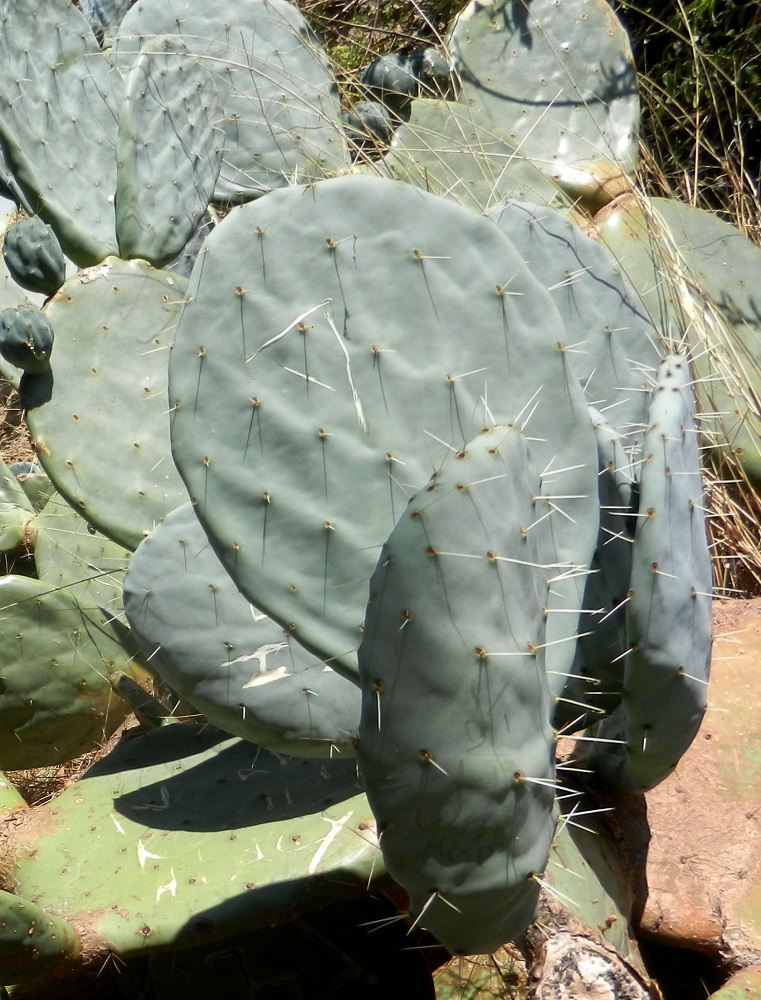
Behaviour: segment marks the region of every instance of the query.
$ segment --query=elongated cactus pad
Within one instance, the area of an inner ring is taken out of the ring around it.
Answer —
[[[52,226],[65,253],[80,266],[93,265],[116,251],[113,202],[116,185],[116,146],[118,106],[122,88],[121,78],[102,54],[86,18],[69,0],[51,0],[42,5],[33,0],[3,0],[0,4],[0,142],[12,175],[34,211]]]
[[[145,259],[159,268],[172,260],[184,249],[213,196],[221,165],[222,143],[217,124],[222,116],[217,91],[210,80],[207,65],[193,56],[179,38],[162,36],[147,42],[127,75],[124,99],[120,107],[116,209],[116,229],[121,257]]]
[[[626,606],[627,646],[621,704],[599,727],[600,743],[594,746],[590,761],[614,785],[630,791],[646,791],[670,774],[698,731],[706,706],[706,689],[710,668],[711,634],[711,568],[706,536],[697,435],[693,414],[694,403],[688,361],[677,354],[662,361],[653,394],[638,486],[639,507],[632,553],[632,574]]]
[[[414,496],[384,546],[371,585],[365,633],[358,655],[364,696],[358,755],[388,871],[409,892],[411,913],[455,954],[487,953],[521,934],[533,918],[540,887],[534,877],[544,871],[554,831],[554,748],[544,654],[547,571],[536,534],[525,529],[536,520],[539,483],[525,438],[513,429],[494,426],[442,464],[426,489]]]

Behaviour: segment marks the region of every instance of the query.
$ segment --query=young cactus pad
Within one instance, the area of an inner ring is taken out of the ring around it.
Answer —
[[[22,218],[8,227],[3,238],[2,253],[7,267],[16,282],[23,288],[48,296],[54,294],[65,281],[65,259],[60,245],[52,229],[37,216]]]
[[[358,756],[389,873],[408,890],[412,915],[455,954],[488,953],[521,934],[532,920],[540,889],[534,876],[544,872],[554,832],[554,738],[549,722],[551,701],[545,672],[544,641],[548,583],[539,536],[525,528],[536,520],[540,482],[525,438],[515,429],[494,426],[443,463],[424,490],[413,497],[384,546],[371,585],[365,631],[359,654],[363,699]]]
[[[0,313],[0,354],[12,365],[32,374],[41,374],[48,371],[54,338],[54,332],[47,317],[35,306],[26,305],[11,309],[7,309]]]
[[[544,561],[559,566],[549,604],[572,612],[550,615],[559,673],[570,663],[583,588],[573,568],[590,564],[598,523],[596,446],[582,390],[568,365],[562,320],[546,292],[496,225],[455,204],[406,185],[367,176],[349,176],[280,191],[232,211],[213,232],[195,266],[170,363],[173,454],[213,546],[249,601],[278,621],[318,657],[354,677],[364,611],[363,582],[370,579],[380,548],[413,493],[422,488],[447,454],[459,450],[492,420],[529,426],[543,483],[542,512],[552,521],[555,552]]]
[[[213,552],[190,503],[172,512],[140,545],[132,558],[124,583],[125,610],[132,629],[153,671],[218,727],[277,752],[306,756],[331,756],[343,752],[352,754],[359,721],[360,689],[307,652],[279,626],[248,603]]]

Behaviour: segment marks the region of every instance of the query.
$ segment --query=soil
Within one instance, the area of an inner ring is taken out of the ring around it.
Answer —
[[[30,440],[26,426],[22,419],[22,413],[17,392],[7,381],[0,379],[0,455],[5,463],[9,465],[15,462],[34,461],[35,453]]]

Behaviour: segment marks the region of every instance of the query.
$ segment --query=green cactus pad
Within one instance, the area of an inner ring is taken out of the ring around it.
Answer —
[[[159,268],[173,260],[185,247],[213,196],[220,168],[222,150],[216,124],[220,117],[218,96],[210,81],[206,64],[190,56],[187,47],[175,36],[152,39],[146,43],[127,76],[124,98],[120,109],[116,209],[116,227],[120,253],[123,258],[141,257]]]
[[[108,678],[116,668],[131,672],[129,659],[115,633],[101,617],[83,610],[67,590],[52,590],[48,585],[26,577],[7,576],[0,579],[0,734],[0,767],[7,770],[41,767],[66,761],[95,748],[109,737],[129,711],[113,694]]]
[[[67,0],[49,0],[42,6],[35,0],[2,0],[0,11],[3,30],[0,34],[0,144],[13,175],[34,210],[53,228],[66,255],[80,266],[89,266],[116,252],[113,199],[116,187],[116,138],[121,78],[104,57],[85,17]]]
[[[687,358],[676,355],[666,358],[660,366],[649,412],[649,424],[638,485],[639,507],[632,553],[632,571],[626,609],[628,649],[624,661],[624,679],[621,704],[599,727],[600,743],[594,745],[589,761],[610,783],[627,791],[647,791],[671,772],[696,735],[705,710],[711,646],[711,567],[706,535],[697,434],[693,416],[694,401]]]
[[[589,565],[597,535],[597,464],[594,434],[581,390],[567,362],[562,322],[551,300],[496,225],[455,204],[406,185],[368,176],[348,176],[278,192],[231,212],[209,238],[195,268],[170,363],[173,453],[217,552],[247,598],[287,628],[318,657],[354,677],[365,590],[381,547],[412,493],[423,487],[444,456],[463,447],[488,422],[528,424],[547,491],[545,512],[552,522],[558,572],[550,603],[572,612],[551,615],[559,673],[570,661],[583,588],[574,567]]]
[[[34,534],[34,558],[38,578],[52,588],[66,588],[76,599],[79,604],[90,612],[103,614],[107,619],[123,620],[122,586],[124,574],[130,559],[130,552],[96,531],[58,494],[54,494],[34,521],[32,527]]]
[[[27,809],[28,805],[22,795],[18,791],[8,777],[0,772],[0,817],[4,818],[8,814],[17,809]]]
[[[97,268],[89,269],[71,278],[45,308],[63,348],[54,352],[49,375],[26,378],[22,388],[27,421],[40,461],[58,490],[91,524],[124,547],[134,549],[152,526],[188,498],[170,457],[168,408],[166,392],[167,358],[184,297],[185,279],[154,269],[144,262],[110,259]]]
[[[210,725],[172,724],[123,742],[50,804],[36,808],[30,822],[14,830],[15,865],[10,866],[19,891],[46,908],[52,908],[86,936],[87,947],[82,960],[100,965],[111,951],[126,959],[151,952],[223,940],[365,892],[370,875],[383,876],[367,799],[357,788],[356,761],[295,760],[273,755],[249,743],[227,737]],[[89,844],[88,864],[81,864],[81,843]]]
[[[340,752],[353,754],[360,713],[360,690],[294,642],[283,629],[247,603],[215,555],[190,504],[173,512],[144,540],[133,557],[124,584],[125,609],[132,629],[151,667],[181,696],[220,728],[277,752],[306,756],[331,756]]]
[[[540,886],[533,876],[544,872],[555,827],[554,741],[549,719],[551,702],[545,672],[545,615],[548,587],[540,537],[526,528],[536,521],[540,482],[524,436],[511,428],[493,427],[442,464],[425,490],[413,497],[384,546],[371,584],[365,632],[359,653],[363,700],[358,757],[389,873],[409,892],[411,913],[454,954],[487,954],[522,933],[533,919]]]
[[[27,977],[42,976],[75,961],[81,953],[82,945],[74,929],[64,920],[47,912],[28,900],[0,889],[0,984],[15,984]]]
[[[472,0],[454,22],[448,41],[454,68],[462,83],[462,102],[485,112],[499,134],[558,183],[574,194],[587,195],[614,176],[632,170],[636,158],[639,111],[636,76],[628,36],[606,0],[497,0],[487,3]]]
[[[11,225],[4,234],[2,251],[5,262],[14,279],[22,288],[48,296],[54,294],[65,281],[65,261],[62,249],[52,229],[37,216],[31,216],[20,220]]]
[[[391,151],[373,169],[377,172],[415,185],[479,211],[483,211],[506,198],[549,204],[559,196],[558,189],[539,168],[497,134],[490,122],[475,109],[455,102],[421,99],[412,102],[410,121],[398,128],[393,138]]]
[[[224,161],[215,192],[215,200],[235,202],[255,197],[273,188],[296,182],[302,183],[348,167],[348,154],[338,123],[340,111],[336,86],[326,55],[310,31],[300,11],[284,0],[234,0],[212,5],[203,0],[138,0],[124,18],[118,31],[113,55],[122,71],[128,70],[145,40],[158,35],[178,36],[209,74],[218,88],[223,113],[217,125],[224,134]]]

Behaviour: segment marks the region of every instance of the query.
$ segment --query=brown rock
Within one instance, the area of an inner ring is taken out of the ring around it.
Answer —
[[[647,795],[647,816],[651,833],[646,865],[647,892],[640,928],[643,934],[671,944],[702,951],[734,970],[761,962],[761,713],[758,709],[761,686],[761,600],[732,601],[716,607],[713,657],[708,710],[698,736],[672,776]]]

